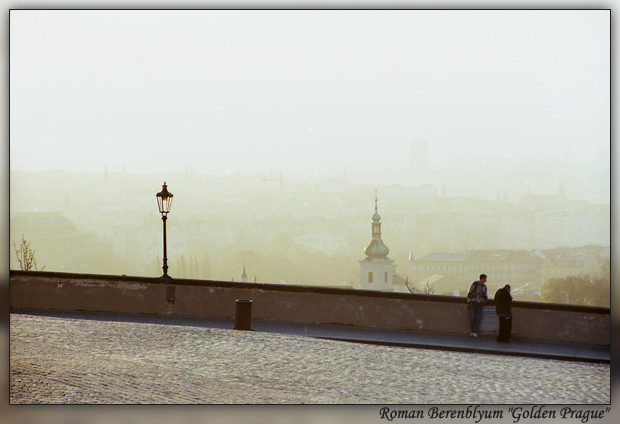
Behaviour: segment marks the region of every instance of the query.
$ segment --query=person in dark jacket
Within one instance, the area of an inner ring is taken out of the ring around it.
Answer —
[[[507,283],[504,287],[497,290],[494,297],[496,312],[499,322],[499,330],[497,338],[497,342],[508,343],[511,337],[512,319],[511,306],[513,297],[510,295],[511,287]]]
[[[479,280],[473,282],[468,292],[467,298],[467,302],[469,309],[471,330],[470,337],[477,337],[477,333],[479,330],[484,304],[487,299],[487,289],[486,285],[487,277],[485,274],[481,274]]]

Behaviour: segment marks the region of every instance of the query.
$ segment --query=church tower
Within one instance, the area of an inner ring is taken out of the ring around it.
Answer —
[[[366,290],[387,291],[393,291],[393,278],[396,267],[393,260],[388,258],[389,249],[383,242],[381,238],[381,230],[380,215],[378,214],[377,197],[375,192],[375,213],[372,218],[371,230],[372,236],[371,242],[364,250],[366,258],[360,261],[360,289]]]
[[[246,274],[245,262],[243,266],[243,271],[241,279],[242,282],[246,282],[247,284],[248,280],[247,273]]]

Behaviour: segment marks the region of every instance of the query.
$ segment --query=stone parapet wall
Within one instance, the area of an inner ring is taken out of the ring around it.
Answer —
[[[469,322],[467,306],[464,297],[418,295],[398,293],[387,293],[359,290],[214,281],[42,272],[10,271],[10,308],[15,309],[29,309],[106,312],[227,318],[235,317],[235,303],[237,299],[252,300],[252,319],[346,325],[394,330],[409,330],[439,333],[469,334]],[[513,302],[513,334],[519,339],[599,345],[610,345],[610,308],[604,308],[524,302]]]

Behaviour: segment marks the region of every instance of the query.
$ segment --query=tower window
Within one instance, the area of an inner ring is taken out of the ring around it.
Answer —
[[[385,272],[384,279],[385,279],[385,283],[389,282],[388,281],[388,272]]]
[[[369,283],[373,283],[373,274],[374,273],[370,272],[368,274],[368,281]]]

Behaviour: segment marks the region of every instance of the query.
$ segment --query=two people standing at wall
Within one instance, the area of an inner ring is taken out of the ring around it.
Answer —
[[[469,310],[471,331],[470,336],[476,338],[479,330],[483,311],[484,304],[488,297],[486,284],[487,278],[486,274],[481,274],[478,280],[473,282],[468,292],[467,301]],[[512,300],[510,293],[510,286],[508,284],[498,290],[494,296],[496,312],[499,322],[499,331],[497,339],[498,342],[509,342],[511,334],[512,320],[511,308]]]

